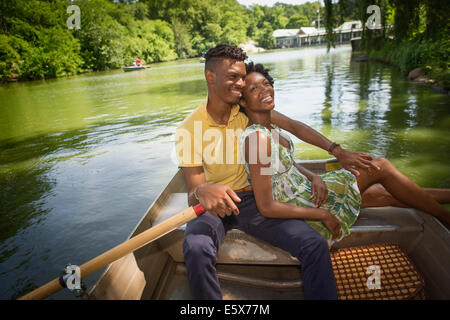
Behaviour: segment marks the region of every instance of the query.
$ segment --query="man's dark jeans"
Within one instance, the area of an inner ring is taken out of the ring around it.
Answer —
[[[236,204],[241,214],[226,217],[222,219],[207,212],[198,218],[188,223],[185,232],[183,244],[183,249],[192,299],[212,299],[216,300],[223,299],[215,267],[217,260],[216,256],[219,246],[227,231],[233,228],[241,230],[255,237],[287,251],[301,262],[305,299],[337,299],[337,293],[327,241],[321,235],[302,220],[298,219],[279,219],[267,218],[261,215],[256,206],[256,202],[252,191],[245,191],[237,194],[242,201]]]

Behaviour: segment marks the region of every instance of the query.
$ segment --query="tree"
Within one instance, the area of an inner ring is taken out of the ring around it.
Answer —
[[[174,19],[172,23],[173,32],[174,34],[175,50],[177,54],[180,58],[186,58],[192,56],[193,52],[191,38],[188,28],[183,23],[176,19]]]
[[[299,28],[304,27],[308,27],[310,26],[310,22],[306,16],[300,14],[296,14],[292,16],[291,17],[287,25],[286,24],[286,28],[291,29]]]
[[[273,36],[273,31],[274,31],[270,23],[266,21],[263,24],[263,28],[257,31],[256,36],[256,41],[258,45],[264,48],[270,49],[274,47],[275,40]]]
[[[0,75],[2,80],[17,79],[40,79],[74,74],[82,70],[83,63],[80,52],[80,43],[67,28],[64,28],[66,3],[60,0],[50,2],[16,0],[6,5],[3,1],[0,5],[1,15],[6,18],[2,22],[2,34],[0,38]]]
[[[218,43],[220,40],[222,33],[223,33],[222,28],[219,24],[215,23],[208,22],[203,29],[203,32],[208,40],[213,43]]]

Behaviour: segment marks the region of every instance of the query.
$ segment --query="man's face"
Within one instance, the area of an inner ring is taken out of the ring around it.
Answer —
[[[221,100],[230,105],[238,103],[243,93],[243,89],[245,85],[244,78],[246,74],[246,70],[244,62],[226,58],[217,63],[213,71],[214,75],[214,80],[212,84],[212,88],[214,92]]]

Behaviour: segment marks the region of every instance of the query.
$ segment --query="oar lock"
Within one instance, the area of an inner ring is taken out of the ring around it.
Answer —
[[[82,280],[79,266],[73,265],[69,263],[62,271],[59,280],[60,285],[64,288],[68,288],[76,297],[80,298],[86,294],[86,287]]]

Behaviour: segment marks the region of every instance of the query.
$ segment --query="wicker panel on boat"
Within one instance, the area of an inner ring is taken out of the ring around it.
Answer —
[[[338,293],[338,298],[342,300],[354,300],[363,299],[367,300],[376,299],[425,299],[424,286],[424,280],[414,266],[412,262],[403,250],[397,244],[378,244],[374,245],[340,249],[331,253],[331,257]]]

